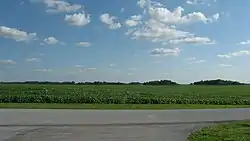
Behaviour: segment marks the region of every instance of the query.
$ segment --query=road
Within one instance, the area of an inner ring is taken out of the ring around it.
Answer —
[[[58,141],[56,140],[65,141],[135,141],[185,141],[190,133],[200,128],[214,124],[214,123],[227,122],[238,120],[250,119],[250,109],[239,109],[195,110],[34,110],[12,109],[0,109],[0,141]]]

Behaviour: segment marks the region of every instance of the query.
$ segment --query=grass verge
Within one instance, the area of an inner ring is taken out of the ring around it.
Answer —
[[[188,141],[250,141],[250,121],[240,121],[238,122],[233,122],[225,124],[220,124],[209,127],[204,128],[199,131],[195,132],[190,136],[189,135]]]
[[[0,108],[25,109],[112,109],[117,110],[124,109],[135,109],[133,110],[139,109],[137,110],[144,109],[210,109],[229,108],[250,108],[250,105],[206,105],[196,104],[198,105],[192,104],[47,104],[33,103],[27,104],[29,103],[0,103]]]

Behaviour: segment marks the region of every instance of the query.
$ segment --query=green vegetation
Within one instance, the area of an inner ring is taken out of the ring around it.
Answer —
[[[42,84],[65,85],[153,85],[151,86],[160,85],[181,85],[176,82],[174,82],[170,80],[159,80],[155,81],[151,81],[140,83],[142,82],[132,82],[128,83],[116,82],[96,81],[92,82],[76,82],[72,81],[58,82],[40,81],[34,81],[16,82],[0,82],[0,84]],[[204,80],[192,83],[189,85],[250,85],[248,84],[242,83],[235,81],[225,80],[217,79],[215,80]]]
[[[246,85],[246,84],[235,81],[231,81],[227,80],[215,79],[217,80],[210,80],[202,81],[204,80],[196,82],[190,84],[193,85]]]
[[[213,126],[204,128],[198,131],[193,133],[188,139],[190,141],[249,141],[250,139],[250,121],[241,121],[239,122],[235,122],[224,124],[220,124]]]
[[[145,109],[150,110],[155,110],[174,109],[212,109],[231,108],[250,108],[250,105],[211,105],[191,104],[58,104],[30,103],[0,103],[0,108],[8,108],[12,109],[13,108],[18,109],[16,108],[27,109],[97,109],[122,110],[132,109],[135,110],[141,110]]]
[[[250,86],[246,85],[238,86],[199,86],[187,85],[161,86],[139,85],[64,85],[32,84],[0,84],[0,103],[49,103],[72,104],[141,104],[199,104],[222,105],[250,105]]]
[[[76,82],[72,81],[66,82],[68,81],[62,82],[53,82],[45,81],[41,82],[37,81],[33,81],[17,82],[0,82],[0,84],[53,84],[60,85],[58,84],[63,85],[179,85],[175,82],[170,81],[172,80],[160,80],[156,81],[150,81],[142,83],[138,82],[123,83],[119,82],[108,82],[104,81],[100,82],[102,81],[86,82],[80,82],[76,83]]]

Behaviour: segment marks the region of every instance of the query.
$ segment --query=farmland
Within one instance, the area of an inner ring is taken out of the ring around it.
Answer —
[[[238,86],[208,86],[184,85],[162,86],[129,85],[63,85],[41,84],[0,84],[0,103],[48,103],[71,104],[131,104],[200,104],[223,105],[250,105],[250,86],[246,85]]]

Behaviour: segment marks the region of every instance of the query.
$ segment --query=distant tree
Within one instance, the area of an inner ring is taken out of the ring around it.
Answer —
[[[143,83],[137,82],[131,82],[128,84],[133,85],[141,85]]]
[[[170,81],[172,80],[161,80],[157,81],[154,81],[144,82],[143,85],[179,85],[175,82]]]
[[[204,80],[206,81],[203,80],[189,84],[192,85],[244,85],[246,84],[235,81],[225,80],[218,79],[214,80]]]

